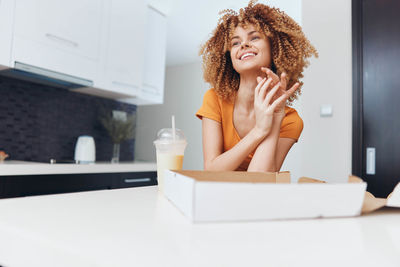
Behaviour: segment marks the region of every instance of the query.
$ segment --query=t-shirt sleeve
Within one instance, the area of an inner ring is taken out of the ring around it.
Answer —
[[[303,128],[303,121],[296,111],[294,109],[286,115],[282,123],[281,129],[280,132],[280,137],[283,138],[291,138],[296,140],[296,142],[297,142],[302,132]]]
[[[200,120],[204,117],[214,120],[221,123],[222,119],[221,118],[221,109],[219,104],[218,97],[214,90],[210,88],[205,94],[203,99],[203,103],[199,110],[197,111],[196,115]]]

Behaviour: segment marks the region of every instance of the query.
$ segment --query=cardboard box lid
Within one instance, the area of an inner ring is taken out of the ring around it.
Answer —
[[[396,207],[400,208],[400,183],[398,183],[391,194],[390,193],[387,199],[387,203],[386,206],[392,207]]]
[[[377,198],[369,192],[365,192],[364,200],[362,208],[362,214],[367,214],[382,208],[386,206],[389,207],[395,207],[400,208],[400,183],[398,183],[391,194],[386,198]],[[298,183],[326,183],[323,181],[307,177],[300,177]],[[348,181],[350,183],[360,183],[364,181],[360,178],[354,175],[350,175]]]

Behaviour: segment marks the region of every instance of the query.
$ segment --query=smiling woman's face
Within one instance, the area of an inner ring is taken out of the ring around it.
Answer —
[[[263,34],[256,30],[255,26],[250,24],[244,27],[238,26],[234,31],[231,41],[230,48],[231,46],[230,54],[233,66],[233,67],[239,74],[243,74],[246,72],[259,72],[261,67],[271,67],[271,47],[269,39]]]

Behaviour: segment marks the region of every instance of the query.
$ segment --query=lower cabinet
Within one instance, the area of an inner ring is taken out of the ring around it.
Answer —
[[[44,175],[32,175],[10,176],[0,176],[0,198],[7,198],[28,196],[63,193],[67,193],[84,191],[99,190],[146,186],[157,185],[157,176],[156,172],[133,172],[131,173],[107,173],[85,174],[66,174]]]

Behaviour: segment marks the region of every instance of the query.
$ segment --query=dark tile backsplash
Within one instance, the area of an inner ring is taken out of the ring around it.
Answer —
[[[0,76],[0,150],[5,150],[10,156],[9,160],[19,160],[47,162],[52,158],[59,159],[73,159],[76,140],[79,135],[92,135],[95,140],[97,161],[110,161],[112,153],[112,142],[108,134],[101,124],[98,119],[100,106],[110,110],[122,110],[132,113],[136,113],[136,106],[122,103],[113,100],[71,92],[67,90],[13,79]],[[134,140],[128,140],[121,144],[120,161],[126,161],[133,160],[134,154]]]

